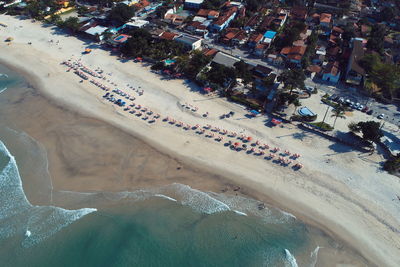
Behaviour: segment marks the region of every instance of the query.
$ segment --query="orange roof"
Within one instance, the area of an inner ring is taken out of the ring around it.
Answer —
[[[285,47],[281,50],[281,54],[286,55],[290,53],[291,49],[291,47]]]
[[[235,5],[234,7],[230,8],[226,11],[221,14],[220,15],[218,19],[214,23],[214,24],[219,25],[221,25],[225,23],[238,9]]]
[[[331,21],[332,15],[328,13],[321,13],[320,18],[320,23],[330,23]]]
[[[177,36],[178,36],[177,34],[170,32],[163,32],[160,36],[161,39],[172,40]]]
[[[199,9],[199,10],[196,15],[199,16],[203,17],[207,17],[210,11],[211,10],[205,9]]]
[[[218,17],[219,16],[219,12],[214,10],[210,10],[208,14],[208,16],[213,17]]]
[[[258,43],[263,37],[263,35],[261,34],[252,34],[249,39],[249,42],[253,42]]]
[[[139,8],[140,9],[141,9],[150,5],[150,2],[146,0],[142,0],[138,3],[134,5]]]
[[[218,51],[217,49],[213,48],[211,49],[207,49],[203,51],[203,55],[208,56],[214,56]]]

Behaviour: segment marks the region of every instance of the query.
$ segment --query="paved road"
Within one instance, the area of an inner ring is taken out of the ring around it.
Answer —
[[[365,106],[367,106],[374,111],[371,116],[376,117],[381,114],[385,114],[383,121],[384,120],[400,127],[400,106],[382,104],[376,101],[372,98],[370,98],[361,94],[355,89],[348,86],[342,83],[334,84],[328,84],[321,80],[312,80],[308,78],[305,82],[306,86],[316,87],[320,90],[330,94],[336,94],[350,99],[354,102],[358,102]],[[237,57],[244,60],[244,61],[262,65],[270,68],[279,75],[283,70],[282,68],[278,68],[270,64],[264,59],[259,58],[251,54],[249,50],[245,49],[241,49],[220,44],[211,39],[204,39],[203,42],[207,46],[215,48],[226,53]],[[174,30],[176,32],[180,32],[175,30]]]

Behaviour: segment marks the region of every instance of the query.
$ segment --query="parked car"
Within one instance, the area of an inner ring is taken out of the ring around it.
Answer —
[[[357,110],[362,111],[362,109],[365,107],[363,105],[359,105],[357,108]]]
[[[379,119],[383,119],[385,115],[383,114],[381,114],[376,117]]]
[[[314,88],[310,86],[305,86],[306,91],[310,92],[310,93],[314,91]]]
[[[373,110],[371,109],[366,112],[368,115],[372,115],[373,114]]]
[[[368,106],[366,106],[360,111],[365,112],[367,112],[369,110]]]

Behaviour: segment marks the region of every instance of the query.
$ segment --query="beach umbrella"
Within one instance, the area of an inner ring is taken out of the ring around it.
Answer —
[[[236,142],[234,144],[235,148],[236,147],[240,145],[240,143]]]
[[[251,141],[252,139],[253,138],[249,136],[245,139],[248,141]]]

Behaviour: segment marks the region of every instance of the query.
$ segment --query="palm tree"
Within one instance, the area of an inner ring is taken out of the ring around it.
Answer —
[[[332,113],[331,117],[335,117],[334,123],[333,125],[333,129],[335,126],[335,124],[338,117],[345,119],[346,118],[345,115],[344,111],[345,111],[344,107],[340,105],[339,106],[332,110],[333,115]]]

